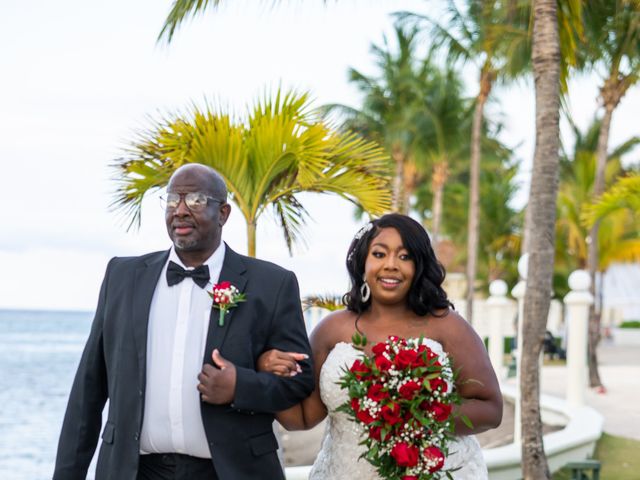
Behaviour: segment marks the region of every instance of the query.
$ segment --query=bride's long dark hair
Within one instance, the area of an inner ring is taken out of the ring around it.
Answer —
[[[407,303],[410,309],[418,315],[437,315],[440,310],[454,308],[442,286],[445,276],[445,270],[441,263],[437,260],[428,235],[424,228],[417,222],[408,216],[394,213],[385,215],[366,225],[357,233],[348,250],[346,265],[351,281],[351,289],[343,297],[343,302],[348,310],[360,314],[369,308],[371,301],[363,302],[361,292],[366,260],[371,242],[380,232],[384,228],[393,228],[398,231],[402,239],[403,243],[415,265],[415,274],[408,294]]]

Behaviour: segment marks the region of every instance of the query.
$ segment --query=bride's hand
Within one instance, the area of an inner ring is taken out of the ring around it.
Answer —
[[[262,353],[258,359],[257,366],[258,371],[271,373],[282,376],[294,376],[301,372],[301,368],[297,362],[308,358],[307,354],[292,352],[283,352],[276,349],[272,349]]]

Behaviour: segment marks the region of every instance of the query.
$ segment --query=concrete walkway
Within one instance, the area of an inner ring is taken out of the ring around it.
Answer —
[[[609,434],[633,439],[640,440],[640,346],[616,346],[613,340],[603,340],[598,348],[599,362],[599,372],[606,391],[601,394],[594,389],[589,389],[586,396],[586,403],[602,414],[605,418],[604,431]],[[542,368],[541,381],[541,389],[545,393],[562,398],[566,395],[566,367],[556,366],[548,366]]]

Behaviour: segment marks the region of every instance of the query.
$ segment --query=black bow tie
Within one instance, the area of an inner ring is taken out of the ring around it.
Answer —
[[[170,261],[166,273],[168,285],[171,286],[179,283],[186,277],[191,277],[196,284],[202,288],[205,288],[210,279],[209,269],[207,265],[202,265],[192,270],[186,270],[172,261]]]

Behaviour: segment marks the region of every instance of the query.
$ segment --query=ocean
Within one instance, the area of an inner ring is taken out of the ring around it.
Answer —
[[[72,382],[90,327],[93,316],[92,312],[68,312],[0,310],[0,480],[50,480],[52,476],[58,438]]]

